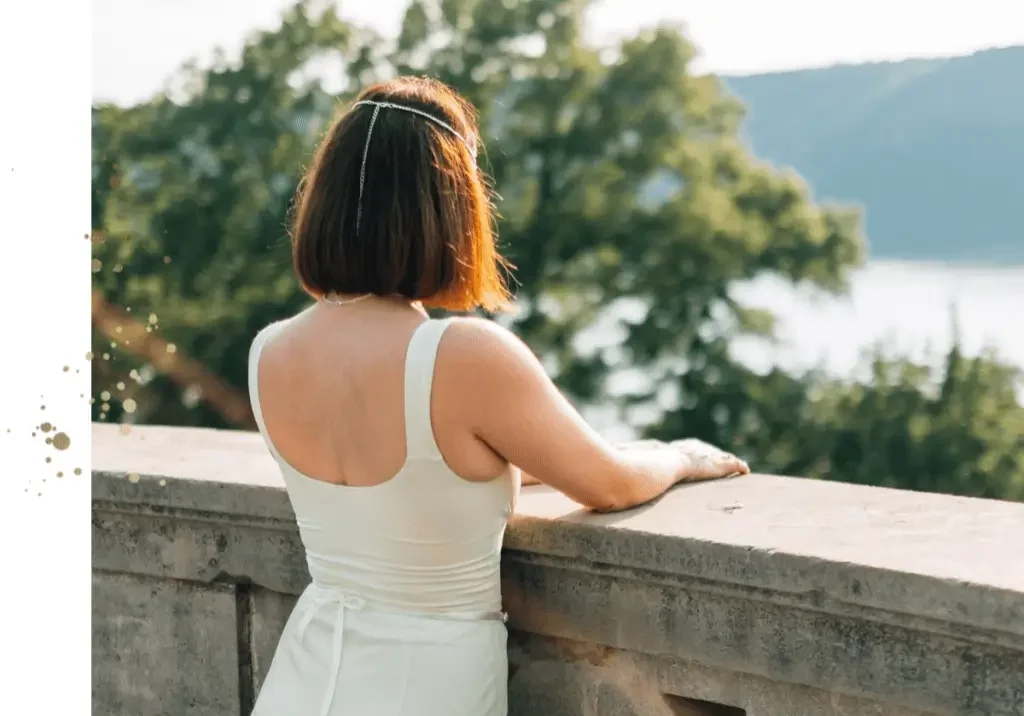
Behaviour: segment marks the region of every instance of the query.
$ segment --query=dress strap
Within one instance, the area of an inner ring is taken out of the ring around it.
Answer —
[[[267,432],[260,403],[258,373],[259,360],[267,340],[276,330],[280,324],[274,323],[261,330],[252,342],[248,359],[248,388],[251,408],[259,431],[271,455],[277,460],[281,459],[271,441]]]
[[[435,441],[430,415],[431,393],[436,357],[441,337],[451,321],[429,319],[416,328],[409,343],[405,364],[404,407],[406,442],[408,458],[417,459],[439,459],[441,455]]]

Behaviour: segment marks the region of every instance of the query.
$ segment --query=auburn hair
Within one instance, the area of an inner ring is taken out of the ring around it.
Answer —
[[[294,270],[304,290],[317,299],[329,293],[395,295],[422,302],[427,307],[459,311],[481,308],[492,312],[509,308],[509,295],[504,272],[511,267],[496,249],[491,189],[476,165],[477,119],[472,105],[444,83],[428,78],[402,77],[366,88],[354,101],[390,102],[424,112],[449,125],[457,134],[415,113],[391,108],[380,108],[367,147],[367,138],[375,106],[354,104],[332,123],[299,187],[294,208],[291,233]],[[366,157],[360,205],[361,172],[365,150]]]

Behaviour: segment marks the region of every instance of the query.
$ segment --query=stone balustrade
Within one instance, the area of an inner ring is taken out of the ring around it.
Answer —
[[[1024,716],[1024,505],[773,476],[759,476],[679,487],[652,505],[622,513],[595,516],[547,487],[524,488],[503,554],[503,594],[509,617],[510,716],[779,716],[969,714],[984,716]],[[294,519],[279,473],[256,433],[142,426],[124,436],[117,426],[96,425],[93,434],[93,712],[110,716],[247,716],[290,610],[309,579]]]

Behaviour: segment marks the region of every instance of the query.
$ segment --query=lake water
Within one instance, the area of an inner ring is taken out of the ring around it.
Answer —
[[[820,366],[835,376],[854,376],[863,365],[863,352],[879,342],[887,354],[910,356],[918,361],[938,365],[952,344],[955,318],[964,352],[971,356],[993,348],[1002,360],[1024,368],[1024,267],[980,267],[949,264],[890,261],[873,261],[854,274],[848,295],[836,298],[805,287],[795,287],[780,280],[766,279],[735,287],[734,295],[747,305],[769,308],[778,316],[777,343],[769,346],[762,341],[739,341],[735,347],[736,357],[759,371],[776,364],[795,371]],[[628,439],[632,433],[606,410],[586,410],[588,420],[609,437]],[[610,323],[591,333],[587,344],[616,344],[622,336]],[[642,380],[642,376],[622,374],[615,381],[621,389]]]
[[[1024,367],[1024,267],[993,268],[907,262],[873,261],[854,275],[849,295],[841,298],[825,297],[771,280],[757,282],[736,291],[747,303],[769,306],[780,318],[780,345],[762,354],[743,357],[757,362],[774,361],[790,367],[808,367],[821,363],[833,374],[848,375],[853,371],[864,348],[881,341],[887,350],[921,360],[939,360],[952,344],[955,318],[964,350],[972,356],[987,348],[995,349],[1003,360]]]

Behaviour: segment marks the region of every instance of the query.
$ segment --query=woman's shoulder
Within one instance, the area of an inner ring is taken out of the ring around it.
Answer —
[[[547,378],[542,365],[529,347],[511,330],[493,321],[479,317],[460,317],[451,320],[438,349],[438,364],[440,372],[448,378],[444,382],[458,387],[457,392],[467,395],[491,395],[500,400],[513,400],[515,392]]]
[[[533,356],[532,352],[514,332],[492,320],[474,316],[464,316],[447,319],[448,324],[441,348],[455,360],[470,361],[488,361],[496,359],[523,358]]]

